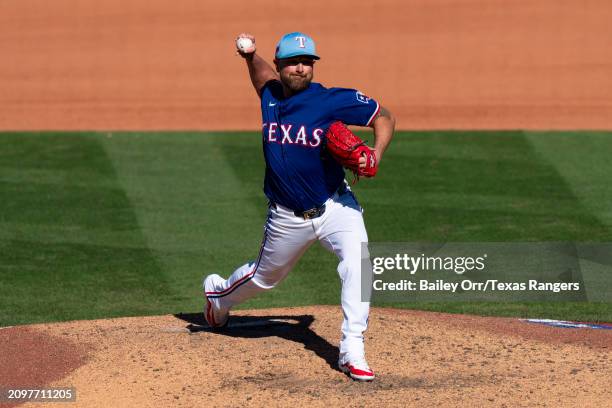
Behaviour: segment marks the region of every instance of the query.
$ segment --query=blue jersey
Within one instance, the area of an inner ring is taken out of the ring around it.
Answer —
[[[297,211],[307,210],[322,205],[341,185],[344,179],[344,169],[324,150],[325,134],[330,124],[338,120],[348,125],[369,126],[379,110],[379,103],[356,90],[343,88],[332,88],[328,89],[317,83],[311,83],[308,88],[288,98],[284,98],[282,84],[278,81],[270,81],[261,89],[261,97],[263,149],[266,166],[264,189],[266,196],[273,202]]]

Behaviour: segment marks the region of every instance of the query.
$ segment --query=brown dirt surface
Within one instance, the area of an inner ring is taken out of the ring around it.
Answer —
[[[241,4],[227,1],[107,0],[7,0],[0,2],[0,130],[147,130],[182,129],[205,130],[260,129],[260,112],[243,63],[234,53],[233,38],[242,31],[255,33],[260,54],[270,61],[278,38],[288,31],[303,30],[316,39],[322,59],[317,65],[315,79],[327,85],[357,88],[378,100],[396,114],[400,129],[612,129],[612,53],[609,46],[612,35],[612,2],[605,0],[564,1],[554,0],[478,0],[474,1],[422,0],[386,0],[370,2],[311,0],[307,4],[262,0],[240,10]]]
[[[235,312],[229,329],[222,332],[211,332],[203,325],[201,313],[32,325],[27,328],[27,335],[13,329],[11,337],[26,337],[45,342],[44,338],[61,339],[60,344],[80,344],[87,352],[86,363],[51,381],[48,385],[76,388],[77,400],[73,407],[246,406],[494,406],[520,407],[543,406],[567,407],[572,406],[602,407],[609,404],[609,380],[612,375],[611,357],[612,333],[606,330],[578,329],[559,329],[525,323],[512,318],[492,318],[373,308],[366,338],[367,357],[378,378],[372,383],[356,383],[335,368],[341,311],[339,307],[320,306]],[[74,347],[67,346],[64,351],[65,357],[75,354]],[[39,402],[22,405],[39,407]]]
[[[60,380],[75,369],[85,363],[88,348],[79,341],[79,336],[73,336],[76,342],[71,341],[62,336],[55,336],[45,332],[25,326],[0,328],[0,388],[40,388],[54,381]],[[0,406],[5,407],[15,406],[17,404],[2,403],[0,400]]]

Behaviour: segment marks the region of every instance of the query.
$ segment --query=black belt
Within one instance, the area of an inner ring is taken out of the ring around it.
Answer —
[[[325,203],[321,205],[321,206],[302,211],[294,211],[294,215],[302,218],[306,220],[317,218],[324,214],[326,209]],[[349,191],[346,184],[342,183],[342,184],[337,191],[338,195],[342,195]],[[276,207],[275,203],[270,202],[269,205],[274,207]]]
[[[294,211],[294,215],[301,217],[305,220],[307,220],[317,218],[324,214],[325,210],[325,204],[324,204],[319,207],[316,207],[308,210],[302,211]]]

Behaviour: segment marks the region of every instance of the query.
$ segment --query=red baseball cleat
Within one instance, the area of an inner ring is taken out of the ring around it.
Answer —
[[[344,363],[340,359],[338,363],[340,370],[349,375],[352,379],[360,381],[370,381],[374,380],[375,376],[374,372],[370,368],[367,363],[364,357],[353,360],[348,360]]]

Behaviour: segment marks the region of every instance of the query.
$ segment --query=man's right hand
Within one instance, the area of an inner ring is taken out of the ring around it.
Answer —
[[[248,68],[250,78],[253,86],[259,96],[261,96],[262,89],[267,82],[271,80],[278,80],[279,78],[275,70],[260,56],[256,53],[255,38],[253,35],[246,33],[242,33],[237,36],[235,41],[238,55],[242,56]],[[242,47],[239,47],[238,42],[242,39],[248,39],[250,43],[248,47],[244,47],[244,43]]]
[[[256,50],[255,40],[254,36],[248,33],[240,33],[237,37],[235,42],[237,51],[237,53],[243,57],[252,57]]]

